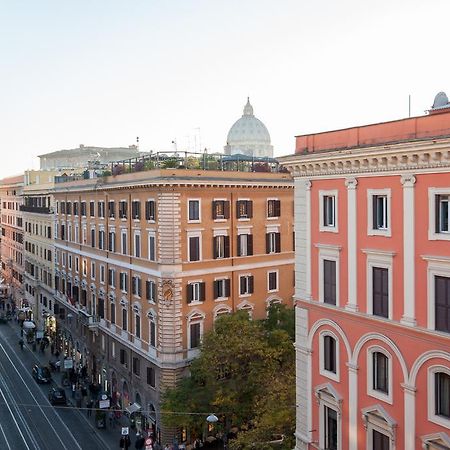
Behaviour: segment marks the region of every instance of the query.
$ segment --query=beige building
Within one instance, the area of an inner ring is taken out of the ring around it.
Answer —
[[[136,403],[142,408],[145,418],[162,439],[172,439],[173,431],[161,429],[159,406],[161,389],[176,383],[186,372],[189,363],[198,353],[203,333],[211,328],[217,316],[243,309],[255,318],[265,318],[267,306],[276,301],[291,305],[294,288],[293,217],[293,184],[289,174],[165,169],[57,184],[54,190],[56,212],[55,233],[56,260],[55,265],[55,308],[60,345],[79,362],[88,366],[88,371],[111,396],[113,402],[124,408]]]
[[[55,253],[54,246],[54,204],[52,191],[54,186],[54,177],[59,173],[51,171],[25,171],[25,184],[23,191],[23,203],[20,208],[23,214],[24,240],[24,276],[23,281],[24,297],[32,309],[33,317],[36,322],[37,329],[51,332],[55,331],[55,324],[53,315],[54,279],[54,257]]]
[[[8,290],[8,294],[16,303],[17,307],[22,307],[22,301],[24,292],[22,284],[23,280],[24,259],[23,256],[23,218],[21,209],[22,201],[22,191],[24,184],[24,175],[1,179],[0,185],[0,196],[2,204],[1,213],[1,231],[2,235],[1,244],[1,276],[5,285],[9,286]]]

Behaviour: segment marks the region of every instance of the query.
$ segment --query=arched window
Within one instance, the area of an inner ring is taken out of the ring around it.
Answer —
[[[384,349],[381,347],[375,346],[370,348],[369,347],[368,356],[367,372],[368,378],[368,394],[374,397],[392,404],[392,356]]]
[[[154,348],[156,348],[157,344],[157,333],[156,318],[156,314],[152,310],[147,313],[147,316],[149,320],[149,345]]]
[[[335,334],[330,331],[325,331],[320,333],[319,342],[320,374],[336,381],[339,381],[339,352],[338,339]]]
[[[200,347],[203,334],[203,328],[204,316],[202,313],[193,311],[188,317],[188,349],[196,349]]]
[[[428,419],[433,422],[450,429],[450,368],[442,366],[433,366],[429,368],[428,377],[428,384],[429,388],[428,395]]]

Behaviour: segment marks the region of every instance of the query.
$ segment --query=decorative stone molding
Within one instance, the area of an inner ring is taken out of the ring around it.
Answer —
[[[414,187],[415,182],[416,184],[416,179],[414,175],[410,174],[404,174],[402,175],[401,176],[401,184],[402,184],[404,188]]]
[[[352,190],[356,189],[358,182],[359,181],[355,178],[346,178],[345,183],[346,186],[348,190]]]

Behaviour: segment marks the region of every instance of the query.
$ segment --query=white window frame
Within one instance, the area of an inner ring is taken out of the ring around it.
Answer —
[[[319,444],[320,448],[324,448],[325,444],[325,422],[324,418],[325,406],[334,410],[337,414],[337,428],[338,432],[337,441],[337,450],[342,450],[342,414],[341,409],[342,399],[330,384],[327,384],[319,386],[315,388],[315,395],[319,404]]]
[[[241,254],[244,253],[242,250],[244,249],[243,243],[241,240],[241,236],[244,235],[246,236],[251,235],[251,231],[253,231],[249,228],[241,229],[238,228],[238,238],[240,241],[240,243],[241,255],[237,257],[242,257],[249,256],[248,253],[248,236],[245,241],[245,254]]]
[[[389,450],[395,450],[395,437],[397,424],[384,409],[381,405],[377,405],[373,407],[364,408],[362,411],[364,426],[366,430],[366,449],[373,449],[373,431],[376,431],[389,437]]]
[[[266,200],[266,220],[274,220],[279,219],[279,216],[275,216],[271,217],[268,215],[269,203],[269,201],[280,201],[280,211],[281,209],[281,199],[277,197],[268,197]]]
[[[391,354],[383,347],[376,345],[374,345],[367,348],[367,394],[370,396],[392,405],[393,403],[393,359]],[[373,381],[373,354],[378,352],[381,353],[388,358],[388,395],[373,388]]]
[[[195,280],[191,281],[188,281],[188,285],[196,286],[197,291],[195,292],[194,287],[192,292],[193,294],[191,302],[188,304],[191,305],[202,304],[203,302],[204,301],[200,301],[200,286],[202,282],[203,284],[203,280]],[[194,294],[196,293],[197,299],[194,299],[195,295]]]
[[[229,220],[223,217],[219,217],[214,219],[213,218],[214,222],[226,222]],[[214,198],[213,201],[214,202],[220,201],[223,202],[229,202],[229,199],[225,198]],[[231,213],[231,207],[230,209],[230,215]]]
[[[125,237],[126,247],[128,247],[128,234],[126,229],[121,229],[120,234],[120,244],[121,254],[125,255],[129,254],[127,252],[128,248],[124,249],[123,240],[124,235]],[[127,251],[124,251],[125,250]]]
[[[157,205],[156,200],[155,198],[147,198],[147,199],[144,204],[144,216],[148,223],[154,223],[156,222],[155,219],[147,219],[146,216],[146,211],[147,205],[146,207],[147,202],[152,202],[154,203],[155,217],[155,218],[157,217],[157,213],[156,206]]]
[[[325,330],[319,333],[319,371],[320,375],[340,383],[340,363],[339,344],[339,340],[336,334],[329,330]],[[335,355],[336,373],[334,373],[325,369],[324,359],[325,357],[325,350],[324,339],[327,335],[331,337],[335,340]]]
[[[214,282],[219,282],[221,283],[223,287],[222,291],[225,292],[226,292],[226,281],[230,279],[229,278],[219,277],[214,279]],[[213,300],[217,301],[221,301],[226,300],[229,298],[226,296],[220,296]]]
[[[187,347],[191,354],[196,354],[200,349],[199,347],[191,348],[191,325],[198,323],[200,324],[200,343],[203,339],[205,314],[195,309],[188,317],[187,320]]]
[[[367,249],[361,250],[367,255],[366,262],[367,298],[366,300],[367,314],[372,316],[374,318],[381,320],[393,320],[393,307],[394,303],[393,292],[393,259],[395,252]],[[373,315],[373,267],[388,269],[388,281],[389,285],[388,294],[388,318]]]
[[[422,448],[425,450],[442,450],[442,445],[446,446],[450,448],[450,438],[448,434],[443,432],[437,432],[429,435],[421,436],[422,444]],[[442,442],[442,444],[438,442]]]
[[[155,231],[149,231],[148,234],[148,260],[151,261],[155,262],[157,258],[156,257],[156,235]],[[154,257],[152,260],[151,255],[151,248],[153,248],[153,253]],[[153,245],[151,245],[151,241],[153,240]]]
[[[278,292],[279,290],[279,284],[280,279],[279,275],[279,271],[278,269],[274,270],[273,269],[267,271],[267,292],[270,293]],[[276,275],[276,288],[274,289],[270,289],[269,284],[270,286],[269,279],[269,274],[271,273],[275,273]]]
[[[240,274],[238,283],[240,284],[238,285],[239,291],[239,297],[249,297],[253,295],[253,293],[251,293],[245,292],[247,293],[242,293],[240,292],[241,280],[243,277],[247,279],[246,286],[246,291],[248,291],[248,278],[252,276],[251,272],[246,274]],[[253,279],[254,281],[254,278]]]
[[[340,305],[340,256],[341,247],[339,246],[324,244],[316,244],[315,247],[318,248],[318,265],[319,283],[319,302],[323,303],[328,306],[333,307],[339,307]],[[324,260],[335,261],[336,267],[336,305],[332,305],[324,302]]]
[[[450,419],[435,414],[436,407],[435,400],[435,374],[438,372],[442,372],[448,374],[450,377],[450,367],[441,365],[434,365],[427,368],[427,387],[428,391],[427,393],[428,419],[429,421],[444,427],[450,430]]]
[[[189,230],[191,231],[187,231],[187,250],[188,262],[191,261],[190,246],[189,239],[192,237],[199,237],[199,260],[197,261],[192,261],[193,262],[198,262],[203,260],[202,249],[202,232],[200,231],[195,231]]]
[[[429,214],[428,227],[428,236],[429,240],[450,240],[450,232],[442,232],[436,233],[436,228],[435,219],[436,215],[435,204],[435,195],[450,195],[450,188],[438,188],[432,187],[428,189]]]
[[[141,234],[139,230],[134,230],[133,237],[133,256],[136,258],[141,258],[142,254]],[[139,249],[138,246],[136,244],[136,240],[138,236],[139,245]],[[139,252],[139,256],[138,254]]]
[[[69,270],[72,270],[72,260],[73,262],[72,255],[70,254],[68,254],[68,266]]]
[[[338,233],[339,230],[338,225],[338,190],[319,190],[319,232],[331,232]],[[323,203],[326,196],[334,197],[334,226],[326,226],[323,222],[324,214],[324,210]]]
[[[101,216],[99,213],[98,218],[102,220],[105,219],[106,212],[105,205],[105,201],[98,201],[98,205],[99,205],[103,205],[100,208],[101,212]],[[97,205],[97,210],[98,208],[98,206]]]
[[[157,297],[157,285],[155,280],[151,279],[147,279],[146,282],[148,281],[150,284],[150,296],[153,291],[151,288],[151,284],[154,284],[155,286],[155,294]],[[151,299],[146,298],[148,303],[151,304],[156,304],[156,298],[149,298]],[[144,287],[147,289],[147,286]],[[146,296],[147,298],[147,295]]]
[[[153,310],[149,310],[147,314],[148,322],[148,344],[150,349],[156,349],[158,345],[158,337],[157,322],[157,318],[156,314]],[[154,334],[155,340],[155,345],[152,344],[152,338],[151,340],[152,334],[152,329],[151,324],[153,323],[154,324],[155,336]]]
[[[95,280],[96,274],[96,263],[95,261],[91,261],[91,267],[90,276],[91,280]]]
[[[202,215],[201,200],[200,198],[189,198],[187,201],[187,222],[190,223],[200,223],[202,219]],[[189,215],[190,207],[190,202],[198,202],[199,216],[199,218],[197,219],[190,219]]]
[[[388,189],[378,189],[380,190],[368,189],[367,192],[367,211],[368,215],[367,230],[367,234],[370,236],[383,236],[390,237],[391,235],[392,218],[391,209],[391,189],[387,188]],[[386,196],[386,213],[388,226],[386,228],[378,229],[373,229],[373,206],[374,196]]]
[[[105,270],[105,265],[100,265],[100,274],[99,279],[100,277],[100,282],[101,284],[105,284],[105,274],[106,268]]]
[[[427,274],[427,297],[428,295],[427,302],[428,304],[427,311],[428,316],[427,321],[427,327],[431,330],[448,335],[448,333],[437,331],[435,330],[436,326],[435,319],[435,276],[450,277],[450,257],[440,256],[422,256],[422,258],[428,261]]]

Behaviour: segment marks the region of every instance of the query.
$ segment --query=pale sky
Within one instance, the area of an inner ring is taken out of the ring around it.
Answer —
[[[207,147],[209,151],[222,151],[229,128],[238,119],[249,95],[256,116],[267,125],[277,156],[294,153],[294,135],[408,117],[408,94],[412,95],[412,115],[420,115],[430,107],[437,92],[443,90],[450,94],[450,67],[448,27],[450,12],[450,0],[119,0],[0,0],[0,134],[1,152],[0,177],[16,174],[26,169],[38,168],[37,155],[82,144],[100,146],[129,146],[140,136],[140,150],[164,151],[171,148],[171,141],[176,139],[179,150]]]

